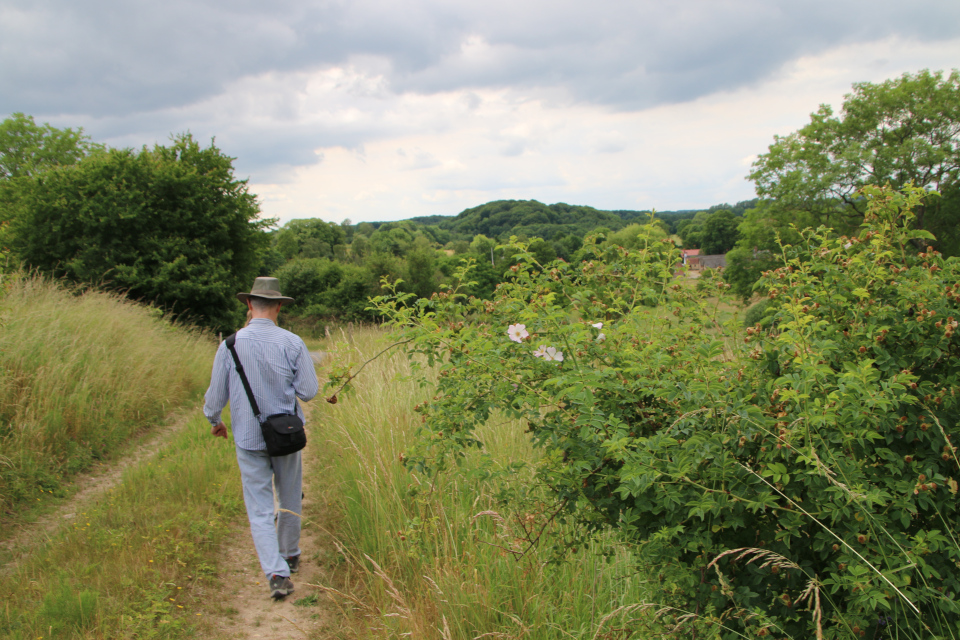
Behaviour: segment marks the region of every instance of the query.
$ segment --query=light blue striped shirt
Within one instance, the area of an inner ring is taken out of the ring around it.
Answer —
[[[318,382],[313,362],[303,341],[297,335],[278,327],[269,319],[255,318],[237,333],[235,347],[263,417],[283,413],[295,413],[303,419],[303,414],[295,398],[309,401],[318,393]],[[234,359],[223,341],[219,347],[214,360],[210,386],[205,395],[204,414],[212,425],[219,424],[221,411],[230,401],[233,436],[238,447],[247,450],[266,450],[260,428],[235,367]]]

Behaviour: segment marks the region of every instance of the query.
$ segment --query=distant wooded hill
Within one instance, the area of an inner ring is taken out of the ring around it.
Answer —
[[[535,200],[501,200],[491,202],[466,210],[455,216],[429,216],[410,218],[411,222],[427,226],[435,226],[450,233],[452,239],[469,240],[479,234],[494,238],[505,238],[511,235],[534,237],[552,240],[571,234],[582,236],[604,226],[613,232],[635,222],[642,222],[649,218],[651,211],[622,210],[606,211],[587,206],[559,203],[547,205]],[[669,225],[671,233],[676,231],[676,225],[680,220],[693,218],[698,211],[731,210],[737,216],[756,205],[756,199],[731,205],[723,204],[704,209],[657,212],[656,217]],[[373,223],[377,227],[384,223]]]

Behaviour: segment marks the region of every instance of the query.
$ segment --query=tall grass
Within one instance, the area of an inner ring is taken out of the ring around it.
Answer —
[[[336,531],[355,576],[362,580],[370,608],[365,613],[374,635],[382,637],[453,638],[498,637],[555,638],[630,637],[651,621],[640,605],[650,592],[644,576],[638,573],[628,550],[611,540],[594,543],[562,563],[550,564],[547,553],[536,548],[519,558],[515,552],[526,548],[524,530],[547,522],[545,496],[529,495],[523,508],[505,509],[495,497],[506,480],[491,480],[478,462],[488,455],[496,468],[522,461],[529,466],[511,481],[532,488],[532,468],[538,457],[517,421],[493,420],[480,435],[485,445],[455,472],[435,478],[416,477],[403,467],[400,456],[409,446],[418,417],[411,409],[429,394],[408,377],[411,369],[404,355],[397,354],[372,362],[355,381],[355,393],[341,397],[339,403],[314,412],[314,420],[323,426],[323,474],[341,518]],[[327,346],[333,360],[361,362],[383,347],[382,334],[368,328]],[[547,541],[566,532],[562,525],[547,524]]]
[[[208,383],[213,341],[191,329],[174,325],[159,316],[155,310],[125,301],[121,296],[91,291],[77,294],[41,277],[18,275],[7,280],[0,302],[0,513],[25,500],[35,500],[42,492],[61,493],[64,478],[89,466],[140,430],[161,420],[170,410],[196,399]]]
[[[86,639],[203,637],[204,590],[215,582],[218,550],[233,521],[242,515],[243,505],[233,443],[211,438],[206,420],[198,415],[151,459],[125,470],[119,484],[82,511],[71,515],[50,539],[7,575],[0,574],[0,638],[12,640],[34,640],[38,638],[81,638]]]

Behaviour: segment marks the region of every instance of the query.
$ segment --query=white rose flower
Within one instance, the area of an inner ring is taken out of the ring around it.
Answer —
[[[507,332],[510,339],[518,343],[521,343],[523,339],[529,336],[524,324],[515,324],[513,325],[509,325]]]
[[[557,350],[555,347],[547,347],[544,356],[543,355],[545,361],[555,361],[559,362],[563,361],[564,357],[562,352]]]

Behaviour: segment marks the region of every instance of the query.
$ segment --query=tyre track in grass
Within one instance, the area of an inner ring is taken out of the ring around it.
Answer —
[[[171,439],[184,428],[197,412],[202,410],[202,404],[175,411],[162,425],[143,434],[136,434],[122,445],[114,460],[97,464],[96,469],[76,475],[70,482],[70,495],[60,504],[37,515],[35,519],[29,522],[0,520],[2,535],[0,539],[0,574],[10,574],[38,547],[48,541],[60,527],[69,523],[100,497],[119,483],[125,470],[144,463],[156,456]]]

